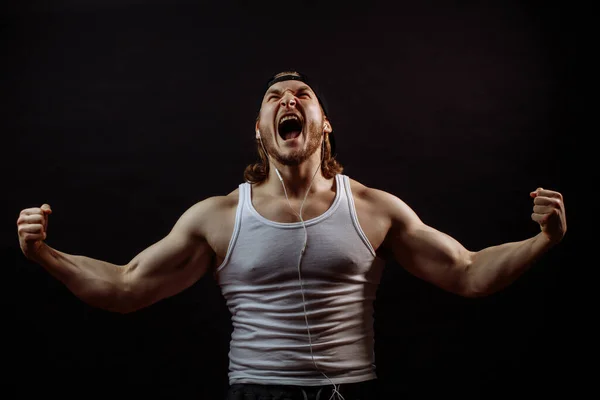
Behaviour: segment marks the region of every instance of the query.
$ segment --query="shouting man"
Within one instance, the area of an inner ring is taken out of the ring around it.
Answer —
[[[343,168],[334,157],[333,130],[321,97],[300,72],[281,72],[268,82],[254,129],[260,161],[245,169],[245,182],[226,196],[207,198],[184,212],[167,236],[121,266],[86,257],[70,255],[46,245],[49,205],[22,210],[17,221],[21,249],[27,258],[41,265],[87,304],[120,313],[130,313],[185,290],[206,273],[214,274],[232,315],[233,330],[229,355],[229,400],[255,399],[326,399],[365,400],[378,398],[374,360],[373,304],[386,258],[391,257],[413,274],[445,290],[466,297],[486,296],[512,283],[546,251],[561,241],[567,229],[562,195],[556,191],[539,188],[529,194],[533,199],[532,219],[540,225],[542,231],[527,240],[507,243],[471,252],[453,238],[423,223],[411,208],[396,196],[364,185],[342,174]]]

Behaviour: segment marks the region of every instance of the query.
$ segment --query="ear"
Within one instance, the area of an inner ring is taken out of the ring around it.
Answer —
[[[256,139],[260,139],[261,138],[259,128],[259,120],[257,119],[255,126],[255,137]]]
[[[332,132],[333,130],[329,121],[325,116],[324,120],[324,124],[323,131],[328,134]]]

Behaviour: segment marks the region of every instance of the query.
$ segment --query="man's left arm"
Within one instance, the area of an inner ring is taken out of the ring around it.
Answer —
[[[475,252],[468,250],[454,238],[423,223],[410,207],[397,198],[388,201],[387,207],[391,214],[391,226],[385,241],[385,246],[391,250],[396,260],[411,273],[443,289],[467,297],[478,297],[491,294],[505,287],[514,281],[548,250],[562,240],[567,228],[563,198],[559,192],[540,188],[529,194],[533,199],[533,211],[531,218],[541,226],[541,232],[529,239],[492,246]]]

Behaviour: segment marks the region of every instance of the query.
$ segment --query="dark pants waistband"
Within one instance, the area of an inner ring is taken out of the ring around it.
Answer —
[[[334,389],[333,385],[313,386],[277,385],[247,384],[234,384],[230,385],[227,395],[226,400],[328,400],[330,399]],[[345,400],[378,400],[377,379],[362,382],[341,384],[336,384],[336,386]]]

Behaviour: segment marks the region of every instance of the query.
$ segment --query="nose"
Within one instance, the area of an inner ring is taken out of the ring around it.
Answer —
[[[280,101],[281,106],[286,107],[295,107],[296,105],[296,101],[294,96],[288,92],[282,96],[282,97]]]

